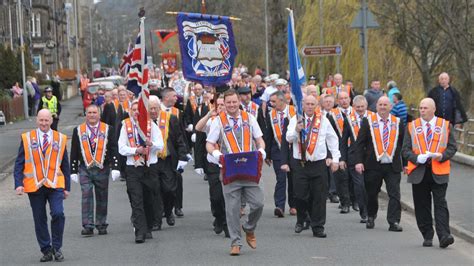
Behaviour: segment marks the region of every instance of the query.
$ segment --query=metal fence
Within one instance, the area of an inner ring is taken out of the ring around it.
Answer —
[[[23,97],[16,97],[18,98],[8,99],[1,99],[0,102],[0,110],[4,112],[6,122],[11,122],[19,120],[24,118],[23,101]]]

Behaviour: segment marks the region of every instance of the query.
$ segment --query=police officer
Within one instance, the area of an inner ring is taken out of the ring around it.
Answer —
[[[117,145],[113,127],[104,123],[99,121],[99,114],[100,110],[98,106],[91,104],[86,109],[86,121],[73,130],[71,145],[71,179],[75,182],[81,184],[82,198],[82,224],[83,228],[81,232],[82,236],[91,236],[94,234],[93,229],[97,229],[99,235],[103,235],[107,234],[107,219],[109,172],[114,181],[118,179],[120,175],[118,162]],[[95,215],[96,219],[94,224],[94,191],[95,192],[96,210]]]
[[[58,126],[59,118],[59,116],[61,112],[61,105],[56,96],[53,95],[53,91],[51,87],[46,87],[44,91],[45,95],[44,96],[40,98],[40,102],[38,106],[38,112],[42,109],[48,109],[51,113],[53,118],[53,122],[51,126],[52,131],[53,130],[57,130]]]
[[[297,221],[295,227],[295,233],[302,233],[307,211],[309,212],[311,219],[311,225],[314,237],[325,238],[326,234],[324,230],[326,219],[326,202],[328,182],[326,166],[327,149],[331,152],[332,156],[331,171],[336,171],[339,167],[338,163],[340,157],[338,137],[328,120],[322,113],[318,107],[318,103],[315,97],[311,95],[307,95],[304,99],[303,106],[304,115],[298,118],[295,116],[290,119],[286,136],[286,140],[293,145],[292,158],[290,165],[293,172],[293,184],[296,201],[297,215]]]
[[[20,147],[14,167],[15,188],[17,195],[22,195],[27,192],[33,213],[36,237],[43,255],[40,261],[44,262],[53,260],[53,256],[56,261],[62,261],[64,257],[61,250],[62,244],[65,220],[63,202],[69,195],[70,187],[70,170],[66,147],[67,141],[67,136],[51,129],[53,118],[49,110],[45,109],[39,111],[37,115],[37,124],[38,128],[22,134]],[[49,202],[51,219],[51,236],[48,229],[46,206],[46,202]]]

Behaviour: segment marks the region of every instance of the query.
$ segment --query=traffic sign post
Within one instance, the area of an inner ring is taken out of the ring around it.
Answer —
[[[342,45],[338,44],[337,45],[315,46],[305,46],[301,49],[301,53],[304,58],[305,66],[306,64],[306,58],[309,57],[318,57],[333,56],[337,56],[336,67],[336,72],[340,73],[340,57],[342,53]]]

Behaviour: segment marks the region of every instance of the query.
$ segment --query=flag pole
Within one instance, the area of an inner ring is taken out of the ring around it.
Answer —
[[[152,58],[154,58],[154,48],[153,41],[152,30],[149,31],[150,35],[151,51]]]

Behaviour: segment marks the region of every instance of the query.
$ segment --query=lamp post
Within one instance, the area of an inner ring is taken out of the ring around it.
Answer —
[[[28,94],[25,87],[26,82],[25,63],[25,58],[24,54],[25,48],[24,49],[23,30],[23,20],[22,11],[21,0],[17,0],[17,10],[18,8],[17,24],[19,28],[20,47],[21,53],[22,78],[23,86],[24,89],[23,94],[23,103],[25,119],[29,119],[28,106]]]
[[[89,12],[89,16],[90,34],[90,48],[91,66],[91,72],[92,74],[94,70],[93,69],[93,32],[92,19],[91,8],[90,6],[88,10]]]

